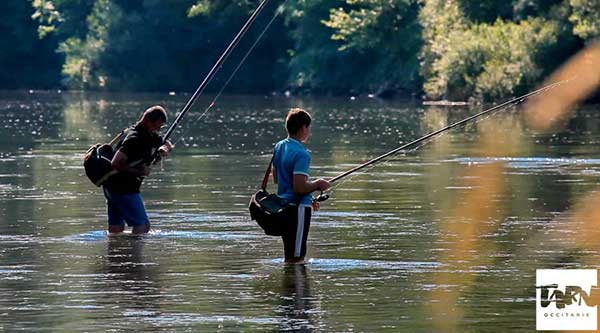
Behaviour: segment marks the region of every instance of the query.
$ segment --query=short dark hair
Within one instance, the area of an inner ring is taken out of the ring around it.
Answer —
[[[292,135],[297,133],[301,128],[303,126],[309,126],[311,122],[312,118],[308,112],[300,108],[291,108],[287,115],[285,124],[287,132]]]
[[[142,116],[141,121],[145,119],[154,122],[160,120],[166,123],[167,121],[167,114],[166,109],[159,105],[154,105],[156,106],[152,106],[145,111],[144,112]]]

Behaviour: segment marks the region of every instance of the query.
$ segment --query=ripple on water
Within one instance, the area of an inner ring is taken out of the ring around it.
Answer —
[[[72,156],[68,156],[57,154],[42,154],[30,153],[32,154],[27,154],[21,155],[18,157],[25,159],[41,159],[60,160],[64,160],[65,158],[69,158],[73,159],[78,158],[76,159],[81,159],[82,155]]]
[[[10,274],[31,273],[36,272],[35,270],[29,269],[34,266],[28,265],[19,265],[15,266],[0,266],[0,275]]]
[[[0,243],[5,244],[12,244],[33,243],[41,243],[42,238],[36,238],[35,236],[31,235],[15,235],[3,234],[5,235],[0,235]]]
[[[235,217],[230,216],[210,214],[200,213],[194,213],[179,212],[171,214],[165,215],[151,214],[151,217],[164,218],[168,217],[169,219],[173,219],[179,222],[205,222],[222,221],[226,221],[234,219]]]
[[[392,213],[374,212],[369,213],[369,212],[344,211],[343,211],[321,211],[317,214],[320,216],[329,217],[384,217],[395,216]]]
[[[91,232],[80,234],[68,236],[65,237],[64,240],[70,242],[79,242],[83,243],[103,241],[107,239],[108,234],[107,231],[91,231]]]
[[[236,324],[246,323],[263,324],[278,324],[280,320],[278,318],[268,317],[242,317],[226,315],[222,316],[204,316],[193,313],[163,313],[157,316],[147,316],[144,320],[157,324],[171,326],[169,325],[180,326],[184,326],[192,324],[200,324],[205,323],[210,324],[214,323],[220,326],[222,325],[235,323]]]
[[[132,234],[129,230],[122,233],[108,236],[107,231],[93,231],[86,233],[68,236],[64,237],[63,240],[73,242],[79,242],[83,243],[92,242],[104,241],[108,239],[108,237],[125,237],[138,238],[147,240],[158,239],[205,239],[224,240],[239,239],[256,238],[258,235],[244,234],[239,234],[224,232],[209,232],[187,231],[164,231],[156,228],[145,235]]]
[[[51,191],[43,193],[37,193],[20,196],[13,199],[14,200],[36,200],[34,201],[43,200],[75,200],[79,198],[75,193],[69,192]]]
[[[0,184],[0,193],[5,193],[10,191],[14,189],[14,187],[12,185],[8,184]]]
[[[572,165],[584,165],[588,166],[593,165],[600,165],[600,159],[561,158],[541,157],[488,157],[476,158],[468,157],[466,158],[457,158],[453,160],[462,164],[484,164],[498,162],[507,162],[510,167],[524,169],[550,168],[552,167]]]
[[[431,271],[441,266],[442,265],[438,262],[406,261],[383,261],[371,260],[349,259],[335,259],[311,258],[306,263],[307,266],[316,271],[328,271],[332,272],[341,271],[363,269],[371,270],[372,269],[397,270],[411,272],[420,272]],[[279,258],[277,259],[272,259],[267,261],[268,263],[283,264],[283,259]]]
[[[28,177],[28,175],[22,174],[0,174],[0,178],[24,178]]]
[[[244,234],[237,234],[225,232],[208,232],[186,231],[163,231],[157,230],[155,231],[151,231],[149,235],[151,239],[152,238],[181,238],[204,239],[211,239],[226,240],[235,239],[256,238],[256,235]]]

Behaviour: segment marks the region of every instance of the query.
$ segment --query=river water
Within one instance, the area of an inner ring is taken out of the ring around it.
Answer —
[[[250,196],[259,186],[274,142],[284,136],[283,120],[287,107],[306,107],[314,117],[310,142],[313,177],[330,177],[407,142],[470,115],[479,109],[448,107],[425,107],[415,103],[389,103],[371,99],[300,99],[265,96],[224,96],[203,120],[196,120],[207,100],[200,100],[176,134],[177,148],[145,181],[142,191],[154,230],[147,237],[107,237],[105,205],[101,192],[83,174],[81,157],[90,144],[106,141],[137,118],[146,107],[160,102],[170,110],[182,109],[187,95],[62,93],[56,92],[0,92],[0,331],[185,331],[202,332],[329,331],[333,332],[462,331],[510,331],[535,329],[535,269],[550,268],[597,268],[600,257],[598,228],[600,157],[600,114],[595,106],[584,107],[553,133],[537,134],[530,130],[518,109],[507,110],[450,132],[340,183],[313,219],[309,240],[308,262],[304,265],[283,265],[281,239],[264,235],[249,217],[246,207]]]

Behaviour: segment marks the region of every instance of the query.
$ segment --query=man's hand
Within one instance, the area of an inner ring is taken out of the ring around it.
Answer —
[[[312,203],[312,207],[314,211],[319,211],[320,209],[320,202],[319,202],[315,200],[313,200]]]
[[[167,140],[161,147],[159,147],[158,151],[161,157],[166,157],[172,149],[174,147],[171,142]]]
[[[318,179],[312,183],[316,186],[315,190],[318,190],[322,192],[325,191],[331,187],[331,186],[330,182],[325,179]]]

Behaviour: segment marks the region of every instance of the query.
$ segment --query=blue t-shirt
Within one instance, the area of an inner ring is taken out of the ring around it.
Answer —
[[[275,146],[274,151],[273,166],[276,170],[278,189],[277,194],[287,202],[295,202],[299,204],[303,204],[310,205],[312,201],[312,195],[309,193],[300,197],[294,194],[293,187],[293,178],[295,174],[305,175],[310,179],[309,173],[310,161],[311,157],[309,152],[302,143],[295,139],[289,137],[278,142]]]

